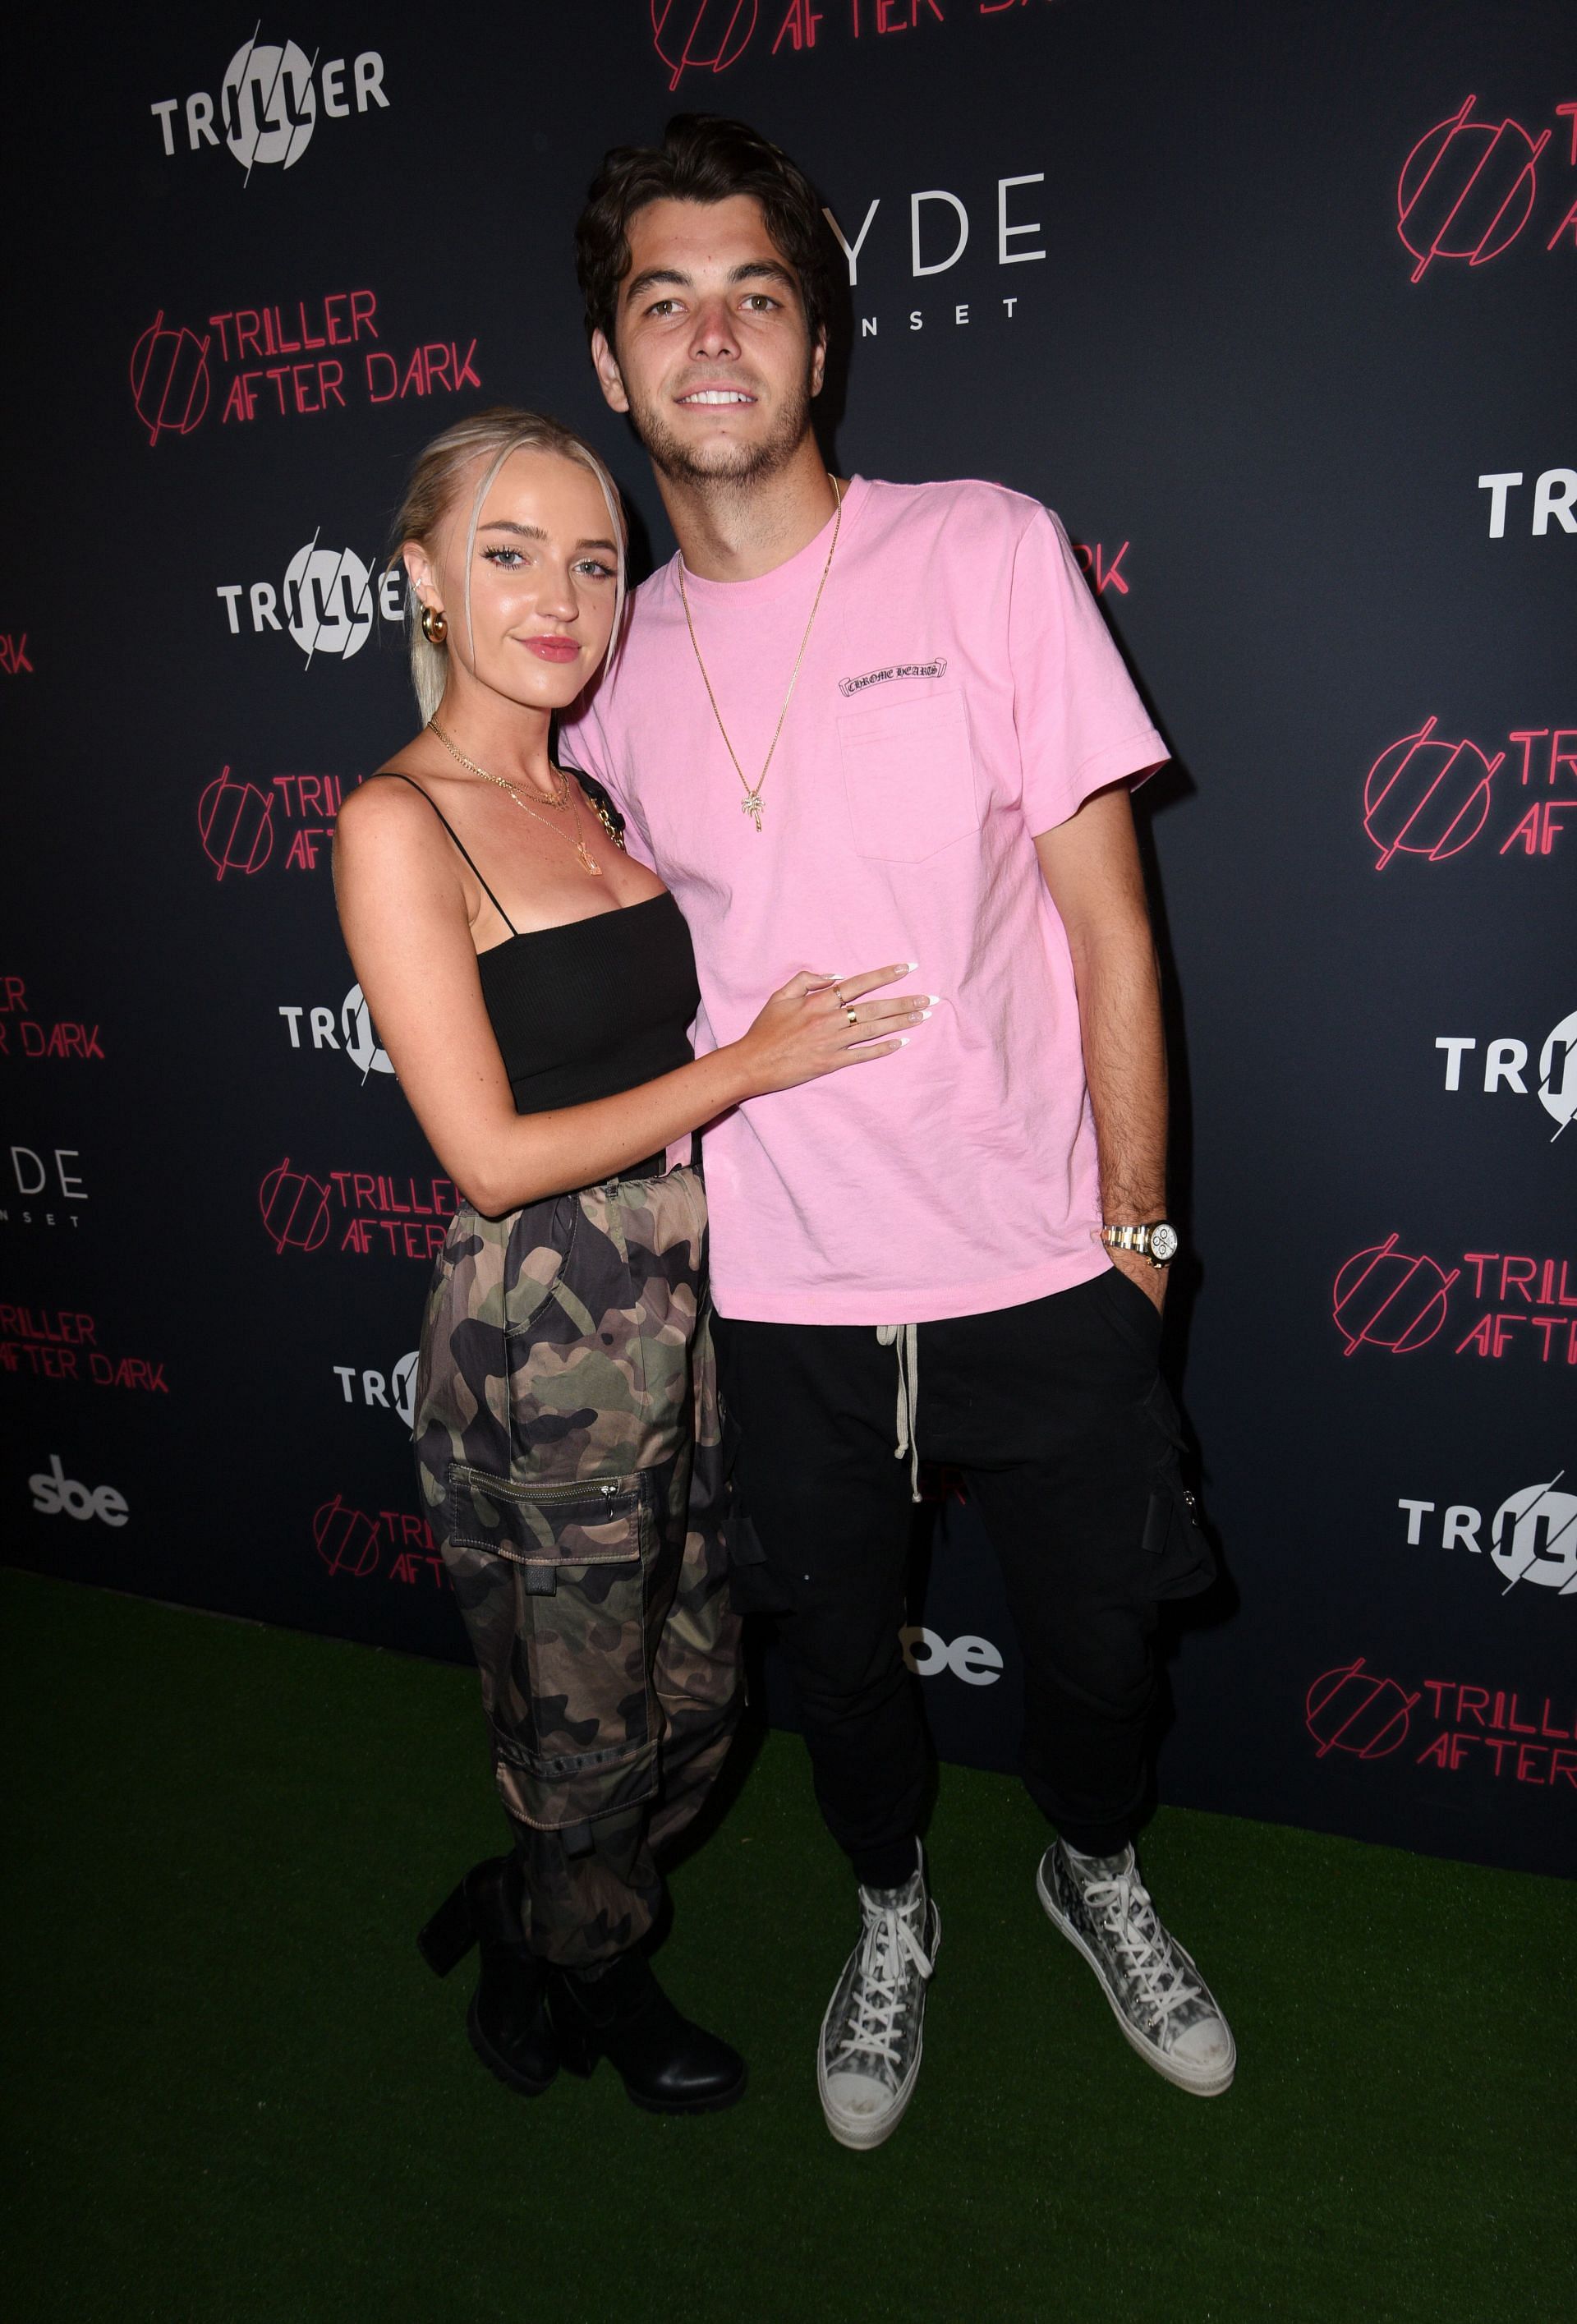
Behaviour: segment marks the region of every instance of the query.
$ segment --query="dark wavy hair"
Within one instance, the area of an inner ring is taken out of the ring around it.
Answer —
[[[592,184],[576,229],[576,268],[588,335],[597,328],[614,346],[619,289],[630,267],[629,222],[641,208],[659,198],[715,203],[741,195],[756,198],[774,244],[798,281],[811,342],[825,334],[831,305],[830,243],[816,189],[791,159],[746,124],[710,115],[680,114],[668,121],[660,147],[616,147],[608,151]]]

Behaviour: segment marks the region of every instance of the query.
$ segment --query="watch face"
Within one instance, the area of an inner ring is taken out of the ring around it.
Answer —
[[[1175,1227],[1164,1221],[1152,1229],[1149,1239],[1151,1252],[1155,1259],[1164,1263],[1172,1260],[1179,1248],[1179,1238]]]

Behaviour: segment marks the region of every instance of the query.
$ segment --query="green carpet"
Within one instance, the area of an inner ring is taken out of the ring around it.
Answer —
[[[9,1833],[5,2315],[18,2324],[357,2324],[357,2319],[553,2324],[842,2324],[842,2319],[1293,2319],[1563,2324],[1573,2316],[1572,1960],[1577,1895],[1565,1886],[1199,1813],[1163,1812],[1145,1846],[1151,1885],[1217,1985],[1240,2045],[1237,2087],[1209,2103],[1174,2091],[1128,2052],[1083,1962],[1046,1924],[1032,1884],[1041,1831],[1027,1798],[1006,1778],[945,1769],[929,1850],[945,1925],[918,2099],[891,2144],[865,2157],[836,2148],[822,2128],[812,2067],[819,2014],[853,1932],[849,1885],[815,1813],[798,1740],[769,1737],[720,1832],[675,1876],[676,1923],[661,1970],[676,1997],[748,2050],[752,2088],[734,2112],[688,2122],[649,2117],[631,2107],[609,2068],[523,2103],[476,2066],[462,2034],[470,1969],[440,1985],[418,1961],[413,1930],[471,1858],[500,1844],[470,1674],[13,1573],[4,1576]]]

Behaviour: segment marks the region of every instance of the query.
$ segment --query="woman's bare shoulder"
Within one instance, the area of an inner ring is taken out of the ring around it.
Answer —
[[[441,826],[430,796],[418,779],[408,776],[392,761],[344,793],[337,817],[337,829],[341,835],[350,830],[369,839],[395,839],[399,835],[429,832],[441,835]]]

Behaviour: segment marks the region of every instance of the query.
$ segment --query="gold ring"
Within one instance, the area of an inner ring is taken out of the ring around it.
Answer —
[[[846,1014],[848,1022],[851,1027],[856,1026],[858,1021],[856,1010],[852,1006],[846,1006]]]
[[[836,995],[840,1006],[847,1009],[849,1005],[842,991],[841,983],[835,982],[832,988]]]

